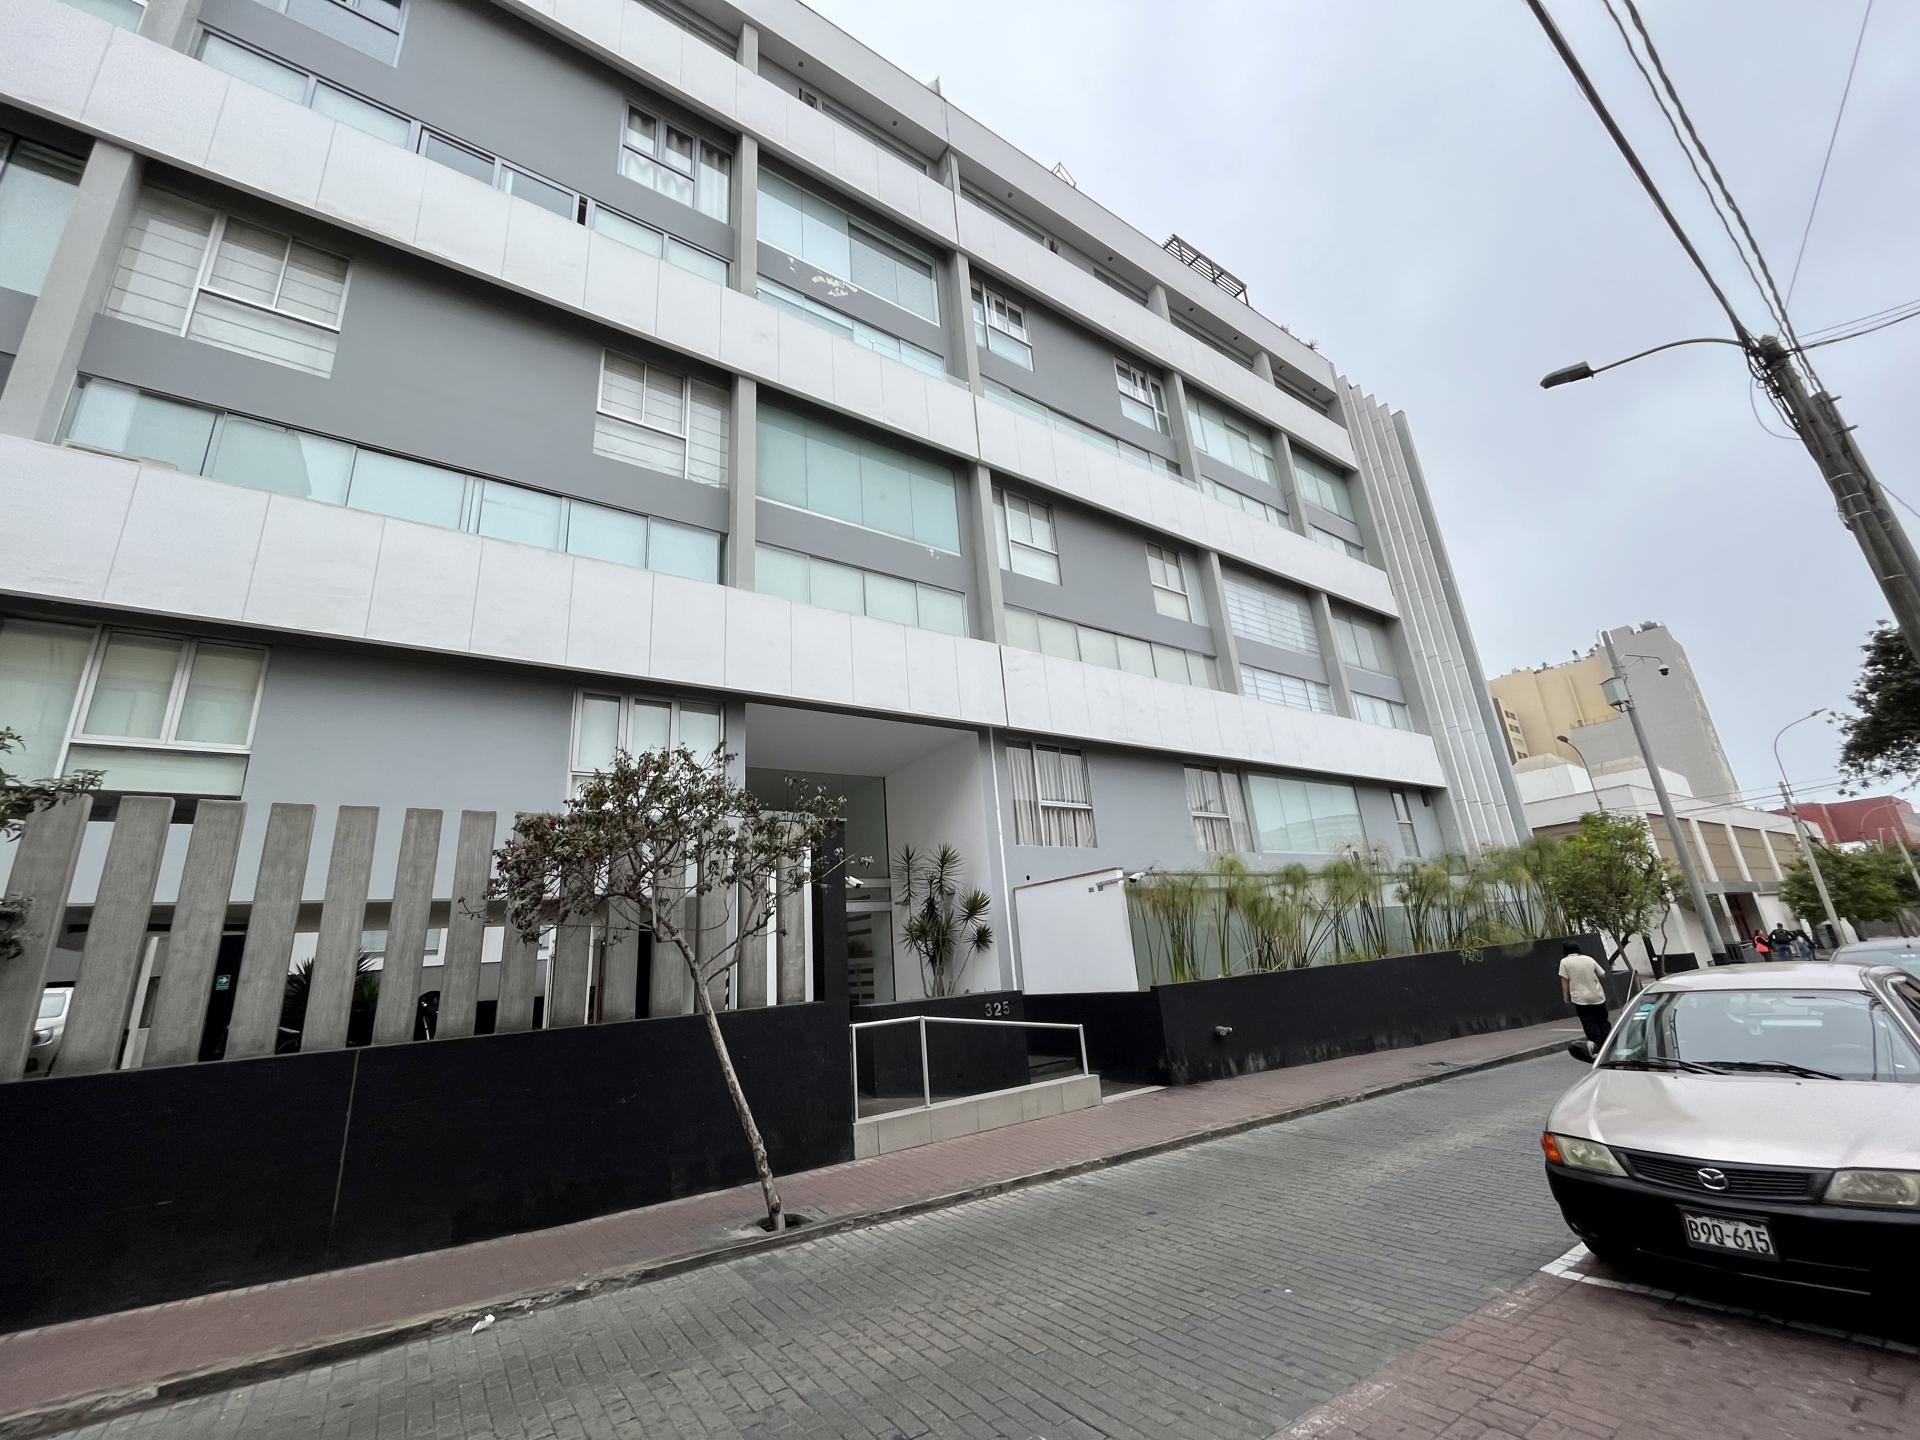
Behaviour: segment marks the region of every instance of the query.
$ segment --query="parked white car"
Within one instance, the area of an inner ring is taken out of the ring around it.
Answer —
[[[45,988],[37,1012],[24,1073],[29,1076],[47,1075],[59,1050],[74,991],[71,985],[53,985]]]
[[[1634,997],[1596,1059],[1582,1040],[1568,1048],[1593,1066],[1553,1107],[1542,1141],[1549,1184],[1570,1226],[1600,1258],[1646,1268],[1705,1267],[1778,1282],[1909,1299],[1920,1284],[1920,981],[1893,967],[1800,962],[1718,968],[1660,980]]]

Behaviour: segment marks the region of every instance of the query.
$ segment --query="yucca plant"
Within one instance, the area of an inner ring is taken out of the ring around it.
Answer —
[[[945,843],[930,855],[903,844],[895,863],[892,880],[897,900],[907,915],[901,936],[919,958],[928,997],[937,998],[958,994],[969,962],[992,946],[992,930],[985,921],[990,910],[990,898],[977,888],[963,892],[964,864],[958,850]]]

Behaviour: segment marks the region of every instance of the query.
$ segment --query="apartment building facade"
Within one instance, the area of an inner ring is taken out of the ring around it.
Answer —
[[[255,850],[272,801],[381,806],[373,920],[406,805],[514,812],[558,807],[574,778],[624,746],[723,744],[746,782],[775,799],[789,776],[823,777],[847,796],[852,849],[867,856],[850,918],[857,995],[911,996],[920,978],[893,950],[888,854],[953,843],[994,901],[1000,939],[969,985],[1020,985],[1019,887],[1097,869],[1194,868],[1227,849],[1266,865],[1376,845],[1403,856],[1513,842],[1526,823],[1406,422],[1238,297],[796,2],[654,5],[627,0],[0,0],[0,696],[0,722],[25,736],[13,771],[105,770],[105,791],[243,798]],[[89,836],[78,898],[99,874],[105,842]],[[311,886],[322,884],[328,836],[316,833]]]

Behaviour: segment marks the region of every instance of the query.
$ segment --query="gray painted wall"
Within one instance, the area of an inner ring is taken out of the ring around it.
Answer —
[[[36,297],[8,289],[0,289],[0,351],[10,359],[16,353]]]

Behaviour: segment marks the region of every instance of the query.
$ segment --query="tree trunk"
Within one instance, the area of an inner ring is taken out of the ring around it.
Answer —
[[[726,1085],[749,1144],[767,1208],[771,1230],[777,1234],[784,1230],[783,1203],[775,1185],[766,1148],[738,1079],[706,984],[702,983],[697,967],[689,964],[688,968],[698,1007],[705,1019],[711,1040],[722,1070]]]

